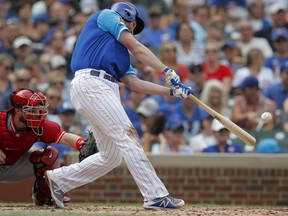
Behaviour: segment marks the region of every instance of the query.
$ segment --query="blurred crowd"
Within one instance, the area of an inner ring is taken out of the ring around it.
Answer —
[[[137,7],[145,23],[145,28],[141,34],[135,36],[139,41],[150,49],[164,64],[173,69],[180,75],[182,82],[191,87],[194,95],[212,108],[230,119],[247,131],[268,131],[279,129],[288,132],[288,0],[159,0],[155,1],[131,0]],[[24,88],[40,91],[46,94],[49,113],[47,118],[60,124],[64,130],[84,137],[90,123],[76,112],[70,100],[69,85],[73,75],[70,68],[70,59],[78,36],[86,21],[92,13],[110,7],[117,0],[20,0],[16,1],[0,0],[0,110],[6,110],[10,105],[9,97],[12,92]],[[183,153],[214,152],[239,153],[245,151],[230,139],[232,134],[190,99],[184,100],[168,96],[153,96],[140,94],[127,89],[123,84],[119,83],[122,102],[124,108],[138,132],[144,151],[155,153],[179,152]],[[131,54],[131,64],[137,70],[139,78],[165,85],[161,71],[157,71],[141,63],[141,59],[135,59]],[[276,139],[268,139],[258,144],[258,153],[277,153],[282,152]],[[264,112],[271,112],[274,120],[264,124],[259,117]]]

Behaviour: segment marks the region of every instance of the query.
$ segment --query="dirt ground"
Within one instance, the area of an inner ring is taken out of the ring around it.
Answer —
[[[6,215],[13,215],[14,212],[16,216],[21,214],[41,215],[49,215],[49,213],[59,215],[63,214],[64,215],[71,213],[79,215],[122,215],[155,216],[194,216],[205,216],[216,215],[223,216],[227,215],[231,216],[267,216],[271,215],[276,216],[288,215],[288,208],[268,208],[230,207],[197,207],[190,206],[175,210],[146,210],[141,207],[133,206],[90,206],[86,207],[74,206],[68,206],[63,209],[52,207],[45,206],[39,207],[33,205],[21,206],[6,205],[8,206],[0,206],[0,212]]]

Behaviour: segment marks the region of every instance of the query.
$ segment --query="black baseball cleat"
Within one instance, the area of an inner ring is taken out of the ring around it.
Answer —
[[[55,181],[53,179],[53,175],[52,171],[46,171],[44,174],[49,186],[51,193],[52,198],[57,206],[60,208],[64,208],[64,204],[63,201],[64,197],[64,193],[59,187]]]

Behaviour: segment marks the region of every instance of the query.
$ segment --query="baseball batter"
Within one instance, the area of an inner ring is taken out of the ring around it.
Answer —
[[[140,145],[137,133],[122,107],[119,94],[119,88],[117,82],[121,81],[133,91],[152,94],[168,95],[185,98],[191,93],[191,89],[181,84],[176,72],[165,66],[153,55],[151,51],[137,41],[132,35],[143,31],[144,23],[140,18],[136,7],[130,3],[119,2],[112,5],[111,9],[106,9],[92,14],[85,25],[76,43],[72,58],[71,67],[75,74],[70,87],[71,99],[77,111],[90,120],[97,140],[99,152],[87,158],[80,163],[76,163],[69,166],[46,172],[45,174],[51,190],[51,194],[56,204],[60,207],[64,207],[62,200],[64,193],[78,187],[96,180],[118,166],[124,159],[130,172],[144,197],[144,208],[177,208],[184,205],[184,200],[172,198],[162,182],[158,177]],[[163,72],[166,81],[172,88],[168,88],[138,79],[135,71],[130,64],[129,51],[145,64]]]

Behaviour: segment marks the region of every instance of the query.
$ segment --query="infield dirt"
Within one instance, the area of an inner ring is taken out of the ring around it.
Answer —
[[[150,216],[183,216],[206,216],[215,215],[224,216],[228,215],[237,216],[235,215],[244,216],[248,215],[255,216],[261,216],[278,215],[276,216],[288,215],[288,208],[258,207],[223,207],[219,206],[215,207],[211,207],[187,206],[183,208],[175,210],[146,210],[139,206],[79,206],[75,205],[71,206],[67,206],[63,209],[47,206],[38,207],[33,205],[29,205],[17,206],[13,204],[9,204],[5,205],[0,206],[0,215],[27,215],[31,216],[38,215],[44,216],[49,215],[56,215],[58,216],[67,215],[71,216],[76,215],[98,215],[102,216],[107,215],[123,216],[127,215]]]

